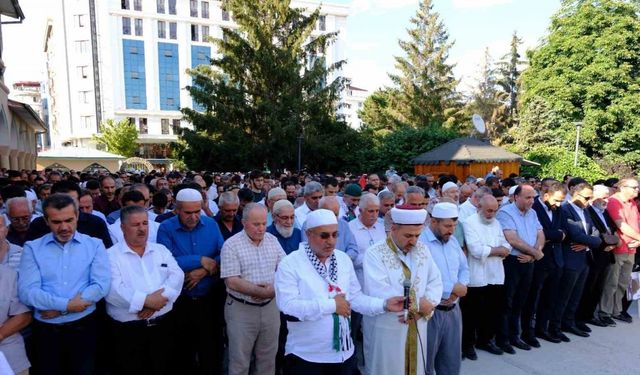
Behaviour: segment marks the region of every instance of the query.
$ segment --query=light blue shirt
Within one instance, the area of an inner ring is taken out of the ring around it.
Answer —
[[[59,243],[51,232],[36,240],[26,242],[24,247],[19,270],[18,288],[20,300],[25,304],[33,307],[35,311],[35,319],[49,323],[57,324],[70,322],[78,320],[92,313],[95,309],[95,303],[107,295],[110,287],[111,279],[110,267],[107,253],[101,240],[80,233],[76,231],[72,238],[64,244]],[[82,312],[65,314],[51,319],[42,319],[41,310],[54,310],[62,312],[66,312],[69,301],[79,294],[83,300],[94,303]]]
[[[457,239],[452,235],[447,242],[443,242],[437,239],[429,227],[425,227],[419,238],[420,241],[427,246],[441,274],[443,289],[442,299],[449,299],[453,288],[456,283],[468,285],[470,276],[467,259]]]
[[[500,223],[503,229],[503,231],[510,230],[516,231],[518,237],[530,246],[535,247],[537,240],[538,231],[543,229],[534,210],[529,208],[525,213],[521,212],[513,202],[502,207],[497,213],[496,218]],[[510,254],[516,256],[522,254],[521,252],[514,247],[513,246]]]

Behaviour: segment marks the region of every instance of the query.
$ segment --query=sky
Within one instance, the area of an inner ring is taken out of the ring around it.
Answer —
[[[455,73],[461,81],[460,89],[468,90],[477,76],[485,48],[489,47],[493,59],[497,60],[508,52],[512,33],[516,30],[524,42],[522,50],[535,47],[546,34],[551,16],[559,9],[560,0],[434,0],[434,10],[439,13],[454,45],[450,53],[450,63],[455,64]],[[389,84],[388,73],[394,71],[394,56],[402,56],[402,51],[398,45],[398,40],[407,38],[406,30],[410,25],[409,21],[418,8],[419,0],[324,0],[325,3],[349,4],[351,8],[345,37],[347,42],[347,60],[346,75],[350,77],[353,85],[371,91]],[[45,56],[43,51],[44,31],[47,14],[60,0],[19,0],[26,17],[24,24],[2,25],[4,49],[3,58],[6,65],[5,81],[10,88],[13,82],[25,80],[34,81],[46,81],[45,66]]]

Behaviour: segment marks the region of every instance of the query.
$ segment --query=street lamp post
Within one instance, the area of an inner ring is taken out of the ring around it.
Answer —
[[[579,148],[580,134],[581,128],[583,124],[582,122],[577,122],[575,123],[576,129],[576,139],[574,157],[574,168],[576,168],[578,163],[578,152]]]

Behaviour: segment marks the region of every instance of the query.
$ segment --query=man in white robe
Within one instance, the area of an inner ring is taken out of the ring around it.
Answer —
[[[387,298],[394,295],[404,295],[404,285],[409,288],[410,301],[407,314],[387,313],[371,317],[365,316],[363,324],[366,373],[370,375],[384,374],[411,375],[424,374],[427,360],[427,320],[433,313],[434,308],[440,301],[443,287],[440,273],[427,247],[418,240],[423,228],[427,213],[424,209],[415,209],[401,206],[391,210],[392,228],[387,240],[373,245],[366,251],[364,259],[364,293],[379,298]]]

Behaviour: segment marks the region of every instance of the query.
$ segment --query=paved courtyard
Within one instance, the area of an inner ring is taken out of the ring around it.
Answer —
[[[628,375],[635,375],[640,374],[640,319],[638,315],[637,303],[629,310],[635,321],[631,325],[619,321],[616,327],[610,328],[591,327],[593,331],[590,338],[583,338],[568,334],[572,341],[568,343],[554,344],[541,340],[542,347],[528,352],[516,349],[516,355],[507,355],[497,356],[478,350],[478,361],[463,360],[462,374],[468,375],[487,374],[523,375],[528,374],[545,375],[549,374],[574,375],[598,375],[603,374]]]

